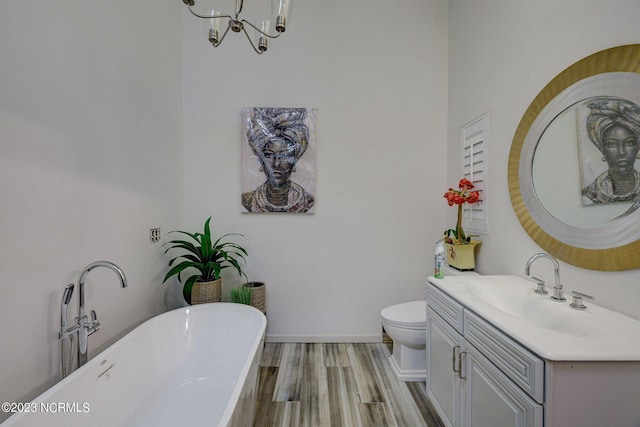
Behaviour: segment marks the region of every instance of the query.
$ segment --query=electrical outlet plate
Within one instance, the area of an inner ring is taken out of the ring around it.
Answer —
[[[153,243],[160,241],[161,235],[160,229],[159,227],[157,228],[151,228],[150,231],[150,242]]]

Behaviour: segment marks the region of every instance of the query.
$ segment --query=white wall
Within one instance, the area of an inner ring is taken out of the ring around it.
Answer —
[[[522,274],[528,257],[542,250],[525,233],[511,207],[507,182],[507,160],[512,139],[522,115],[540,90],[560,72],[582,58],[606,48],[639,42],[637,17],[640,12],[640,3],[634,0],[615,0],[604,4],[597,0],[577,0],[530,2],[503,0],[490,0],[479,2],[468,0],[450,0],[450,34],[448,141],[448,176],[450,183],[458,179],[458,128],[488,110],[491,115],[491,138],[490,235],[483,239],[477,269],[484,274]],[[598,272],[579,268],[561,263],[561,277],[567,289],[583,291],[596,297],[598,303],[640,318],[637,302],[640,298],[640,270],[620,272]],[[551,263],[543,262],[533,267],[543,276],[552,281]]]
[[[104,268],[93,271],[87,279],[86,304],[97,311],[103,328],[90,338],[90,348],[98,350],[140,321],[164,310],[164,289],[159,283],[166,264],[156,245],[149,244],[149,228],[159,226],[166,230],[182,222],[181,82],[181,3],[160,8],[154,0],[95,2],[49,0],[45,2],[0,2],[0,233],[0,335],[3,349],[0,353],[0,401],[14,402],[32,397],[60,379],[59,340],[60,299],[65,285],[78,279],[79,271],[92,262],[103,258],[119,264],[128,276],[130,287],[121,289],[114,274]],[[75,296],[69,316],[76,314]]]
[[[268,340],[378,340],[381,330],[379,311],[387,305],[424,297],[424,284],[433,267],[433,248],[445,225],[445,179],[447,88],[447,2],[443,0],[411,0],[392,4],[382,0],[326,1],[298,0],[294,6],[289,28],[281,38],[271,42],[270,51],[258,57],[242,35],[230,34],[216,50],[208,44],[202,24],[184,11],[184,72],[185,224],[190,230],[198,231],[207,216],[212,215],[216,233],[237,232],[247,235],[249,279],[267,282]],[[241,214],[240,177],[241,108],[254,106],[317,107],[316,209],[314,214]],[[241,282],[237,275],[225,275],[225,292]]]

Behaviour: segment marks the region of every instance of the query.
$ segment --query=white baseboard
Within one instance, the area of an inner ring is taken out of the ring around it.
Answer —
[[[265,338],[265,342],[284,343],[290,342],[291,343],[373,343],[382,342],[382,336],[378,334],[374,335],[287,335],[267,334]]]

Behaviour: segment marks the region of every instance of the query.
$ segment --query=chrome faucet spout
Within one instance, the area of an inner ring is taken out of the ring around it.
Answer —
[[[549,260],[553,263],[554,267],[555,282],[553,287],[554,291],[553,296],[550,298],[556,301],[563,301],[567,299],[563,295],[563,288],[562,284],[560,280],[560,267],[558,262],[555,258],[550,255],[546,253],[538,253],[529,258],[526,264],[525,269],[525,275],[530,277],[530,268],[534,261],[541,258],[545,258]]]
[[[88,336],[99,330],[100,326],[94,311],[92,311],[92,318],[90,321],[85,313],[84,294],[84,287],[87,276],[89,272],[98,267],[105,267],[110,269],[116,273],[123,288],[129,286],[126,277],[122,269],[115,264],[109,261],[98,261],[90,264],[83,270],[80,276],[78,284],[78,316],[77,320],[80,327],[78,334],[78,368],[88,361]]]
[[[97,261],[88,265],[82,272],[80,276],[79,283],[79,306],[84,310],[84,287],[87,275],[92,270],[97,267],[105,267],[110,269],[117,274],[121,284],[123,288],[129,286],[125,275],[122,269],[115,264],[109,261]]]

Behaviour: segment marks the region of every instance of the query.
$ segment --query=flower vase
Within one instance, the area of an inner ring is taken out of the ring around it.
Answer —
[[[475,268],[475,249],[481,242],[476,240],[472,240],[467,244],[457,244],[445,243],[447,258],[447,263],[452,267],[462,271],[473,271]]]

